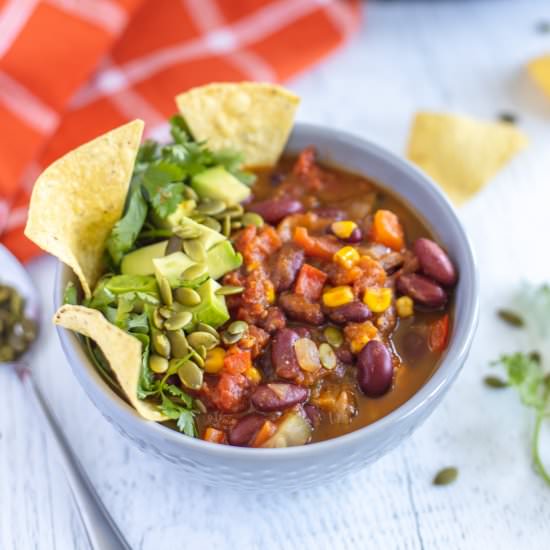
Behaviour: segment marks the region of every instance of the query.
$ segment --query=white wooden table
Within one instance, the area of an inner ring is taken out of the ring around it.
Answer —
[[[460,378],[440,408],[406,443],[371,467],[335,485],[293,494],[270,496],[240,496],[229,491],[209,489],[173,476],[168,468],[148,459],[121,439],[88,400],[72,376],[51,326],[54,261],[44,257],[29,267],[44,299],[44,326],[34,363],[72,442],[106,504],[134,548],[146,550],[163,548],[314,549],[550,549],[550,491],[532,471],[528,449],[531,422],[512,391],[490,392],[480,383],[490,359],[521,344],[518,334],[495,321],[494,312],[521,278],[550,281],[548,230],[550,195],[550,103],[534,90],[521,71],[526,59],[550,49],[550,35],[535,34],[535,22],[550,17],[549,1],[489,0],[472,2],[390,2],[369,4],[367,24],[351,44],[317,69],[290,84],[304,98],[299,119],[327,124],[365,136],[397,152],[403,151],[411,115],[420,108],[462,111],[491,119],[501,110],[515,111],[532,141],[531,147],[508,166],[486,190],[459,211],[477,249],[481,276],[482,304],[481,321],[472,354]],[[62,474],[13,375],[0,369],[0,550],[40,550],[89,548]],[[454,486],[433,488],[431,478],[440,467],[456,464],[461,474]]]

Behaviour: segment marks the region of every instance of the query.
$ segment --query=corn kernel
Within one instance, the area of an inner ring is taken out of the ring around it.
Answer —
[[[347,269],[351,269],[359,260],[360,256],[356,249],[350,246],[345,246],[336,252],[333,257],[333,261],[337,263],[343,267]]]
[[[325,306],[330,307],[337,307],[349,303],[353,301],[354,297],[352,290],[349,286],[338,286],[324,292],[323,297],[323,302]]]
[[[413,300],[408,296],[402,296],[396,300],[396,307],[397,313],[399,317],[404,318],[412,316],[414,311]]]
[[[353,231],[357,228],[357,224],[355,222],[346,220],[347,221],[339,221],[332,223],[331,228],[333,233],[338,237],[342,239],[346,239],[350,237]]]
[[[249,367],[244,373],[245,376],[254,384],[258,384],[260,383],[262,378],[261,374],[257,368],[253,367]]]
[[[275,303],[276,293],[275,295],[275,290],[273,285],[270,280],[265,280],[264,282],[264,286],[268,303],[271,304]]]
[[[350,345],[350,348],[353,353],[359,353],[366,344],[377,336],[378,332],[377,328],[369,320],[363,323],[346,327],[345,332]]]
[[[222,368],[224,364],[224,360],[226,352],[223,348],[219,347],[215,347],[207,352],[204,365],[204,370],[208,373],[213,374],[219,372]]]
[[[383,313],[391,304],[393,294],[392,290],[388,288],[371,287],[366,289],[363,299],[364,303],[368,306],[371,311],[375,313]]]

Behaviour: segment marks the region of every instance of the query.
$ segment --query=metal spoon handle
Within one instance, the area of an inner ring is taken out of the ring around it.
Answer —
[[[132,550],[129,545],[104,506],[77,458],[71,448],[44,396],[34,381],[30,369],[18,364],[17,373],[22,383],[32,397],[35,405],[43,414],[38,415],[45,420],[43,422],[53,441],[57,443],[60,458],[66,473],[73,496],[92,549],[97,550]]]

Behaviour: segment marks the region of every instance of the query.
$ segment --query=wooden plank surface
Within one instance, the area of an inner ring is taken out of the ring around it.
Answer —
[[[303,97],[300,119],[345,129],[371,139],[402,154],[412,114],[418,109],[453,110],[491,119],[502,110],[517,112],[521,125],[531,138],[531,146],[494,179],[488,188],[459,211],[477,250],[481,277],[482,302],[481,321],[471,357],[457,383],[434,415],[404,444],[371,467],[336,484],[293,494],[245,496],[204,487],[178,476],[126,444],[87,399],[70,372],[50,324],[54,262],[44,257],[29,267],[44,299],[44,329],[32,361],[74,446],[109,509],[135,549],[154,550],[161,548],[258,549],[488,549],[544,549],[550,546],[550,491],[532,471],[528,449],[531,420],[513,392],[490,392],[480,384],[490,358],[521,345],[521,336],[497,322],[493,310],[504,302],[520,279],[550,280],[548,237],[550,193],[550,105],[525,78],[522,67],[530,57],[550,50],[550,34],[536,34],[536,22],[550,19],[549,1],[484,1],[472,2],[371,2],[363,29],[347,48],[290,85]],[[0,368],[0,550],[59,550],[88,548],[64,478],[14,375]],[[430,481],[438,468],[456,464],[461,474],[454,486],[434,488]]]

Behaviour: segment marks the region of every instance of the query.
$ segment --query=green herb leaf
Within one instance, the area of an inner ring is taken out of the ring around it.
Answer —
[[[133,181],[130,188],[128,201],[125,213],[121,219],[114,226],[107,240],[106,245],[107,250],[115,265],[119,265],[124,255],[131,250],[143,226],[147,215],[147,205],[141,190],[141,177],[136,177]]]
[[[63,300],[64,304],[75,305],[78,303],[77,290],[73,282],[69,281],[65,287]]]

